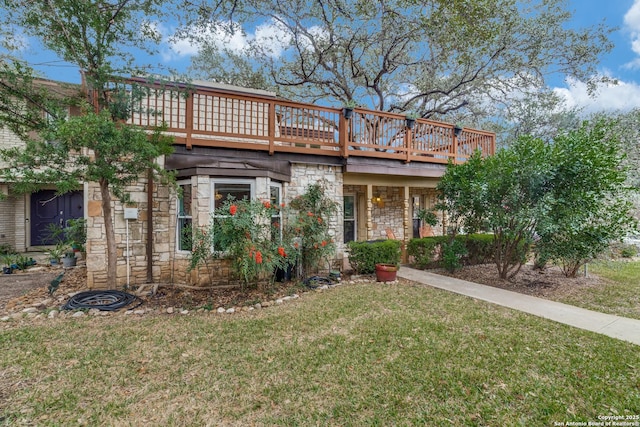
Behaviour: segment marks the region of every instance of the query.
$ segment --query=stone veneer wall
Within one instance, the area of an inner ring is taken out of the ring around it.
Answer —
[[[358,210],[365,208],[357,201],[358,235],[358,240],[377,239],[383,239],[387,238],[386,228],[391,229],[398,240],[403,240],[405,236],[404,217],[405,202],[404,197],[404,187],[382,186],[373,186],[373,195],[381,197],[384,203],[383,207],[372,203],[371,220],[371,232],[370,236],[365,235],[363,226],[359,223],[364,220],[364,213]],[[422,200],[420,204],[428,209],[436,205],[437,199],[435,189],[431,188],[409,187],[409,205],[412,201],[414,196],[420,196]],[[366,185],[344,185],[344,194],[355,194],[357,199],[366,198]],[[442,235],[442,225],[434,227],[434,234]],[[413,217],[413,207],[409,206],[407,214],[411,221]],[[412,231],[411,223],[408,230]],[[408,238],[413,237],[409,234]]]
[[[298,163],[300,164],[292,164],[291,173],[291,181],[284,186],[285,203],[289,203],[294,198],[305,193],[306,189],[311,185],[317,183],[325,186],[325,195],[338,203],[338,209],[335,215],[329,219],[329,224],[330,232],[336,244],[337,250],[336,257],[338,266],[342,266],[343,262],[345,245],[344,246],[343,227],[343,174],[340,167],[324,165],[306,164]]]
[[[212,282],[217,285],[232,283],[233,278],[227,262],[223,260],[215,260],[210,267],[215,276],[212,281],[206,268],[187,272],[189,252],[176,251],[177,197],[173,190],[164,186],[154,185],[153,204],[154,228],[153,263],[153,282],[182,283],[204,286]],[[344,185],[342,169],[335,166],[297,163],[292,165],[290,183],[283,183],[283,201],[288,204],[292,199],[304,193],[309,185],[316,183],[324,183],[327,196],[338,203],[339,208],[335,216],[328,221],[337,245],[336,266],[344,265],[345,249],[343,242],[343,194],[350,193],[366,197],[366,187],[361,185]],[[88,282],[90,287],[103,287],[107,285],[106,270],[106,244],[100,202],[100,194],[97,185],[87,185],[85,190],[88,198],[87,220],[88,228],[87,254]],[[382,198],[384,206],[372,205],[371,227],[371,238],[386,238],[386,228],[391,229],[399,240],[405,240],[404,213],[406,209],[411,219],[412,207],[407,206],[403,186],[373,186],[373,194]],[[131,286],[146,283],[147,187],[146,179],[142,179],[140,183],[129,188],[130,194],[135,207],[139,208],[139,220],[129,222],[131,255],[130,262]],[[192,184],[192,222],[195,227],[207,227],[210,221],[211,209],[211,176],[194,176],[179,182]],[[118,263],[116,283],[119,287],[126,284],[126,230],[122,204],[114,202],[114,209]],[[436,203],[435,189],[411,187],[409,191],[409,204],[413,196],[421,196],[423,205],[429,208]],[[267,200],[269,196],[269,186],[271,181],[267,178],[255,178],[255,192],[257,200]],[[434,228],[435,234],[442,234],[442,226]],[[360,240],[365,240],[370,237],[360,235]]]
[[[155,184],[153,195],[153,217],[154,221],[152,282],[189,284],[199,286],[205,286],[211,283],[215,285],[224,285],[234,281],[227,261],[221,259],[211,262],[208,269],[204,267],[188,272],[189,252],[176,250],[177,196],[173,189]],[[88,200],[87,219],[87,285],[92,288],[102,288],[107,286],[108,282],[106,275],[106,239],[102,214],[100,193],[97,184],[88,184],[86,190]],[[129,285],[141,285],[147,281],[147,268],[146,249],[148,208],[147,203],[147,179],[141,179],[139,183],[128,187],[133,207],[137,207],[139,211],[138,220],[129,220],[130,272]],[[211,176],[194,176],[180,183],[190,183],[192,187],[192,223],[194,227],[206,228],[209,224],[211,213]],[[127,284],[126,244],[126,224],[124,218],[124,209],[121,203],[115,201],[112,205],[114,214],[117,251],[117,276],[115,280],[116,287]],[[255,178],[255,197],[260,200],[269,200],[269,178]],[[208,274],[211,270],[213,278]]]

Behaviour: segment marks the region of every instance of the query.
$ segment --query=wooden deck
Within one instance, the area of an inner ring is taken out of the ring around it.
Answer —
[[[451,160],[455,163],[462,163],[478,148],[485,157],[495,153],[495,133],[465,128],[456,135],[452,124],[418,118],[411,129],[402,115],[358,108],[354,109],[350,119],[346,119],[341,109],[287,101],[264,95],[256,95],[203,87],[172,84],[151,83],[141,79],[131,79],[113,86],[115,90],[132,92],[133,85],[143,86],[145,94],[137,99],[128,123],[148,128],[164,124],[177,143],[189,149],[195,146],[216,147],[265,151],[271,154],[281,152],[347,157],[358,156],[400,160],[405,162],[446,163]]]

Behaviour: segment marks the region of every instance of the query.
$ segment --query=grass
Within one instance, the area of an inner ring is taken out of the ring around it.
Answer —
[[[640,262],[622,261],[599,261],[588,265],[589,274],[598,276],[605,279],[601,285],[585,289],[558,299],[558,301],[605,313],[618,315],[631,318],[640,319]]]
[[[599,415],[640,414],[640,354],[637,346],[423,286],[371,284],[342,286],[326,293],[313,293],[277,308],[231,316],[207,315],[62,319],[6,327],[0,334],[0,425],[266,425],[298,426],[315,425],[355,426],[374,425],[547,425],[570,421],[597,421]]]

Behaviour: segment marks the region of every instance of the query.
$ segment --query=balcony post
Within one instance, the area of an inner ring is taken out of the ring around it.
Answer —
[[[186,134],[185,138],[186,142],[186,148],[191,151],[192,147],[192,137],[194,121],[194,93],[189,93],[186,100],[185,123],[185,130]]]
[[[405,163],[409,163],[411,160],[411,151],[410,153],[411,142],[413,138],[413,132],[412,127],[411,127],[406,126],[405,129],[404,142],[404,146],[406,150],[406,154]]]
[[[453,162],[454,164],[458,164],[457,152],[458,150],[458,139],[456,131],[454,127],[453,132],[452,151],[453,158]]]
[[[339,114],[339,125],[338,134],[340,153],[341,157],[346,158],[348,157],[348,128],[349,122],[343,114]]]
[[[276,115],[275,104],[272,100],[270,103],[269,101],[268,120],[268,131],[269,155],[273,155],[275,150],[275,139],[276,131],[275,133],[276,125]]]

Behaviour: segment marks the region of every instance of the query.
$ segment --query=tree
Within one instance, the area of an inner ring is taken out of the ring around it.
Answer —
[[[481,160],[477,152],[466,164],[449,165],[438,187],[440,194],[440,207],[448,212],[454,224],[462,224],[469,233],[483,228],[494,233],[494,258],[500,277],[507,279],[516,275],[524,262],[533,242],[539,260],[552,260],[561,264],[567,276],[575,276],[580,266],[604,251],[610,244],[638,228],[632,216],[623,156],[613,122],[609,120],[599,120],[591,123],[585,122],[578,130],[570,130],[557,136],[549,144],[538,138],[523,135],[512,145],[497,152],[495,156]]]
[[[561,74],[593,83],[599,56],[613,48],[607,34],[611,31],[602,25],[583,29],[568,28],[566,24],[572,17],[561,0],[520,1],[516,0],[377,0],[372,2],[350,1],[290,0],[279,2],[253,0],[235,3],[234,17],[249,25],[271,23],[272,36],[261,40],[253,39],[245,53],[247,58],[254,59],[257,67],[264,67],[282,95],[310,101],[343,102],[354,100],[369,107],[394,112],[414,111],[422,117],[436,117],[455,112],[470,111],[480,112],[482,104],[505,101],[512,92],[531,92],[544,86],[546,78],[553,74]],[[215,80],[219,77],[219,69],[207,73],[208,63],[204,55],[193,62],[200,72]],[[204,18],[210,18],[209,24],[219,21],[210,8],[203,7]],[[199,43],[203,45],[214,43],[205,31]]]
[[[553,173],[551,165],[550,148],[540,139],[524,136],[516,141],[510,148],[500,150],[493,156],[482,160],[477,152],[470,162],[460,165],[449,165],[441,182],[438,186],[442,206],[456,219],[467,225],[465,231],[472,232],[484,228],[494,233],[494,259],[500,278],[509,279],[516,275],[526,260],[526,256],[533,240],[538,221],[543,216],[542,207],[547,193],[549,176]]]
[[[627,155],[622,159],[623,165],[627,171],[627,186],[633,189],[630,195],[635,207],[634,216],[640,220],[640,168],[637,167],[640,163],[640,131],[640,109],[635,109],[627,112],[607,113],[597,113],[591,119],[591,121],[605,120],[610,123],[612,133],[616,135],[620,142],[620,149]]]
[[[553,146],[554,172],[550,179],[548,196],[545,200],[544,217],[539,221],[537,229],[540,239],[536,245],[536,251],[543,260],[552,260],[560,263],[566,276],[575,277],[581,266],[607,249],[612,242],[620,240],[637,227],[631,215],[630,188],[626,185],[627,177],[626,169],[623,165],[624,157],[612,120],[601,119],[591,123],[586,122],[578,129],[569,131],[556,137]]]
[[[116,276],[116,247],[111,206],[112,194],[126,202],[124,186],[149,170],[166,175],[154,160],[159,156],[168,153],[169,141],[157,132],[150,137],[143,131],[124,125],[138,92],[133,88],[131,92],[114,91],[114,78],[130,74],[138,75],[150,72],[150,67],[135,64],[140,52],[153,53],[161,36],[150,23],[152,17],[163,16],[167,3],[161,0],[86,0],[2,0],[3,30],[31,37],[63,60],[78,67],[86,84],[86,90],[57,95],[36,80],[33,68],[15,57],[6,55],[0,66],[0,123],[13,131],[25,141],[25,147],[4,151],[3,156],[11,162],[11,168],[4,171],[5,178],[14,182],[14,189],[27,192],[46,183],[57,183],[59,193],[69,191],[83,181],[95,181],[99,184],[107,247],[107,278],[112,282]],[[66,119],[64,109],[69,103],[83,109],[84,116]],[[91,100],[91,107],[85,103],[88,94]]]

